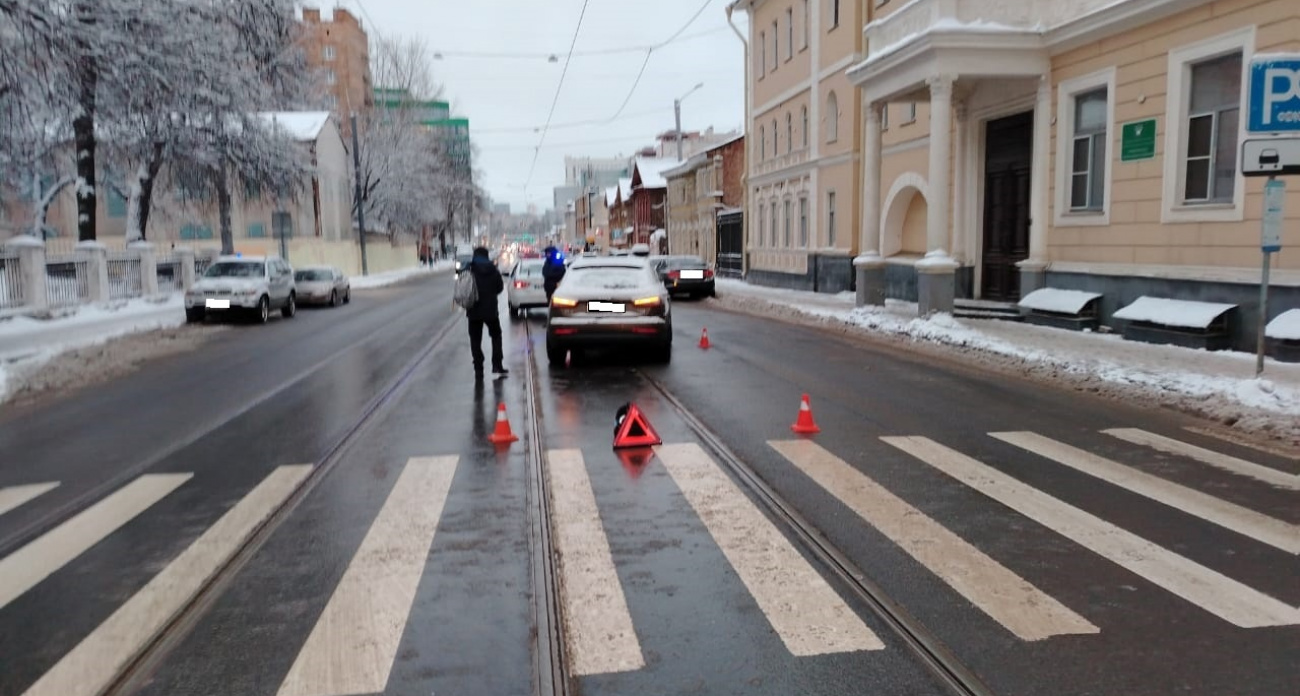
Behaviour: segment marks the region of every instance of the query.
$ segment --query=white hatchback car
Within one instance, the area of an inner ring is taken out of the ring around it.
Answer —
[[[285,318],[292,318],[296,312],[296,289],[292,267],[279,257],[220,256],[213,262],[185,295],[184,301],[187,323],[201,322],[205,316],[218,316],[238,312],[249,315],[261,324],[266,322],[272,309],[279,309]]]
[[[547,307],[549,303],[545,291],[542,270],[545,259],[522,259],[516,263],[506,282],[508,303],[511,318],[520,318],[531,308]]]

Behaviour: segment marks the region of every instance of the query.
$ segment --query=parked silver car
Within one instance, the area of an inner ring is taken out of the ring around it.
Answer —
[[[309,266],[297,269],[294,278],[297,288],[297,296],[299,304],[326,305],[333,307],[350,302],[350,279],[338,268],[326,266]]]
[[[655,362],[666,363],[671,360],[672,330],[669,293],[645,257],[617,257],[580,258],[572,264],[552,296],[546,337],[548,360],[554,365],[563,363],[566,352],[574,348],[637,345],[651,347]]]
[[[219,256],[185,294],[184,301],[187,322],[200,322],[207,316],[216,316],[239,312],[250,315],[260,323],[265,323],[273,309],[279,309],[285,318],[292,318],[296,312],[296,292],[293,270],[287,262],[277,257],[249,257],[237,256]]]

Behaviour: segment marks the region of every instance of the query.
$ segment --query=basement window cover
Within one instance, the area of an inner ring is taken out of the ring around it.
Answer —
[[[1076,290],[1049,288],[1041,288],[1030,293],[1019,301],[1019,306],[1026,309],[1072,315],[1076,315],[1083,311],[1089,302],[1101,297],[1101,294]]]
[[[1265,334],[1267,338],[1282,340],[1295,340],[1300,341],[1300,309],[1290,309],[1277,316],[1266,325]]]
[[[1116,319],[1143,322],[1165,326],[1206,330],[1222,315],[1238,305],[1233,304],[1213,303],[1142,296],[1131,304],[1119,310],[1112,316]]]

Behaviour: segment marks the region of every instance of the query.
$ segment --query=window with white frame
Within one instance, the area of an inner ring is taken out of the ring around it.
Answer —
[[[777,118],[773,117],[771,121],[771,129],[773,136],[773,156],[776,157],[779,153],[779,135]]]
[[[760,32],[760,38],[759,43],[760,49],[758,71],[758,75],[760,78],[764,76],[766,72],[767,60],[767,51],[766,32]]]
[[[1190,87],[1183,185],[1183,203],[1223,203],[1233,201],[1237,170],[1237,150],[1241,96],[1242,52],[1235,52],[1195,63],[1190,66]]]
[[[787,153],[792,151],[794,141],[793,134],[793,122],[791,113],[787,111],[786,118],[787,151]]]
[[[883,103],[880,108],[880,121],[882,130],[888,130],[889,126],[889,111],[890,113],[889,103]]]
[[[1242,127],[1240,111],[1244,97],[1245,69],[1255,49],[1257,27],[1252,24],[1233,31],[1170,50],[1168,55],[1166,108],[1162,181],[1161,222],[1240,221],[1244,219],[1245,194],[1237,159]]]
[[[904,111],[904,117],[902,123],[907,124],[915,122],[917,118],[917,103],[913,101],[906,104]]]
[[[1070,194],[1069,207],[1071,211],[1101,211],[1104,205],[1107,158],[1108,93],[1106,86],[1073,96],[1073,131],[1070,153]]]
[[[839,114],[837,98],[835,92],[831,91],[828,95],[826,103],[826,143],[834,143],[838,137],[838,122]]]
[[[772,60],[772,70],[775,71],[777,69],[779,61],[779,28],[777,20],[773,20],[771,27],[773,41]]]
[[[794,48],[794,21],[793,8],[786,8],[787,36],[787,42],[786,61],[792,60]]]
[[[787,198],[783,204],[783,213],[782,246],[789,249],[792,245],[792,205],[791,200]]]
[[[325,73],[325,77],[326,83],[331,85],[335,84],[337,80],[336,73],[332,70],[327,70]]]
[[[334,61],[336,57],[336,50],[334,46],[330,45],[325,45],[322,49],[322,57],[324,61]]]
[[[759,126],[759,160],[761,161],[765,160],[767,156],[766,145],[765,130],[763,126]]]
[[[826,200],[827,206],[827,243],[829,247],[834,247],[836,243],[836,191],[828,191]]]
[[[840,0],[830,0],[831,8],[831,15],[830,30],[838,27],[840,20]]]
[[[802,50],[808,48],[809,34],[810,8],[809,0],[802,0],[801,28],[800,35],[801,36],[800,49]]]
[[[767,238],[767,220],[766,207],[761,201],[758,205],[758,229],[757,246],[765,246]]]
[[[769,246],[773,247],[777,247],[778,227],[778,204],[776,201],[772,201],[770,205],[770,218],[771,222],[770,231],[770,242]]]
[[[803,248],[807,248],[809,244],[808,211],[808,198],[804,196],[799,198],[799,246]]]
[[[338,101],[336,95],[332,94],[326,94],[324,100],[326,105],[329,109],[333,110],[337,109],[338,105]]]
[[[807,105],[801,107],[801,131],[802,147],[807,148],[809,144],[809,118]]]

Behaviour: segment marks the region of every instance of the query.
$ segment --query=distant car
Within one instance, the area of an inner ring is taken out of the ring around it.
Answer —
[[[608,256],[615,257],[625,257],[630,255],[629,249],[611,249]]]
[[[507,279],[506,283],[508,304],[511,318],[520,318],[525,315],[528,309],[548,306],[542,273],[542,269],[545,261],[541,259],[523,259],[517,263]]]
[[[313,266],[296,269],[294,276],[297,292],[297,299],[300,304],[327,305],[333,307],[350,302],[350,281],[342,271],[333,267]]]
[[[472,261],[472,253],[462,254],[458,253],[455,259],[454,275],[458,277],[461,272],[467,268]]]
[[[671,294],[686,294],[693,298],[704,296],[716,297],[714,272],[704,260],[697,256],[671,256],[651,257],[651,262],[661,280]]]
[[[637,243],[632,246],[630,252],[632,256],[643,257],[649,257],[651,254],[651,249],[649,245],[644,243]]]
[[[288,263],[278,257],[221,256],[216,259],[185,294],[184,301],[187,323],[201,322],[206,316],[224,316],[237,311],[250,316],[260,323],[267,323],[271,309],[279,309],[285,318],[292,318],[296,312],[296,287],[293,270]]]
[[[657,277],[646,259],[633,257],[620,258],[603,257],[599,258],[580,258],[573,263],[552,296],[546,338],[547,357],[552,365],[562,364],[567,351],[589,347],[643,345],[651,348],[655,362],[666,363],[671,360],[672,332],[670,298],[667,290]]]

